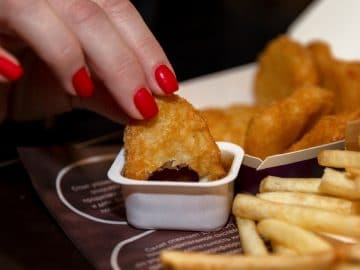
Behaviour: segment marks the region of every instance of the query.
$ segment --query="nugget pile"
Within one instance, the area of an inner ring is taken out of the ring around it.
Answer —
[[[303,45],[285,36],[280,36],[269,43],[259,57],[258,62],[258,69],[254,79],[254,94],[256,101],[254,105],[235,104],[231,107],[222,109],[214,108],[205,109],[202,113],[208,124],[211,133],[217,141],[223,140],[232,142],[244,147],[246,153],[263,159],[270,155],[299,150],[344,139],[346,123],[350,121],[360,119],[360,62],[350,62],[337,59],[332,56],[329,45],[323,42],[317,41]]]

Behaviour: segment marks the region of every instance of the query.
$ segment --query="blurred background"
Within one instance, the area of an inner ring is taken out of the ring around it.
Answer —
[[[201,75],[255,61],[258,54],[269,40],[286,31],[288,26],[312,0],[295,0],[291,1],[277,0],[263,0],[241,1],[237,0],[181,1],[148,0],[146,1],[132,1],[143,16],[146,22],[163,47],[174,67],[180,81]]]
[[[173,66],[180,82],[188,79],[251,62],[256,61],[257,56],[265,46],[267,42],[280,34],[285,33],[288,27],[305,7],[313,1],[309,0],[295,0],[291,1],[279,0],[251,0],[246,1],[230,0],[188,1],[142,0],[134,0],[133,3],[141,14],[149,27],[162,46]],[[41,145],[71,143],[108,133],[113,130],[122,127],[90,112],[75,111],[49,119],[27,123],[8,123],[0,127],[1,144],[3,144],[1,157],[13,153],[14,145]]]
[[[0,269],[62,269],[70,265],[77,269],[92,269],[92,267],[73,245],[50,215],[31,185],[30,178],[18,160],[16,146],[46,146],[54,144],[65,145],[80,143],[103,135],[106,143],[122,144],[122,126],[89,112],[75,111],[48,119],[25,123],[6,123],[0,126],[0,194],[1,198],[0,211],[5,217],[0,224]],[[313,1],[309,0],[241,0],[176,1],[154,0],[134,0],[133,2],[160,43],[171,61],[180,81],[255,61],[259,52],[263,49],[267,42],[280,34],[285,33],[288,27],[305,7]],[[105,137],[109,134],[115,134],[115,136]],[[16,164],[9,167],[5,164]]]

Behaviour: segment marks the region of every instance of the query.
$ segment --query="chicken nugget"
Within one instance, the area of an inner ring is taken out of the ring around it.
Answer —
[[[248,154],[262,158],[262,159],[270,155],[281,153],[288,149],[290,145],[300,138],[307,129],[322,115],[331,113],[334,101],[334,96],[331,91],[314,86],[309,87],[303,87],[295,90],[293,94],[282,101],[262,110],[259,114],[253,117],[249,125],[245,140],[245,152]]]
[[[226,174],[221,161],[221,154],[218,147],[210,133],[205,121],[201,116],[199,112],[195,110],[191,104],[179,96],[173,95],[173,96],[159,97],[155,98],[159,108],[159,114],[153,119],[146,121],[132,121],[126,126],[124,136],[125,158],[125,165],[123,171],[124,176],[129,178],[143,180],[152,179],[152,175],[157,172],[162,170],[171,169],[179,170],[185,167],[196,172],[199,178],[207,178],[211,180],[219,179]]]
[[[325,42],[317,41],[309,44],[308,48],[313,58],[317,68],[320,79],[320,85],[325,88],[331,90],[335,93],[336,97],[335,111],[338,112],[353,111],[360,107],[360,62],[339,60],[333,57],[329,46]]]
[[[339,114],[333,115],[326,115],[321,117],[308,132],[304,134],[304,136],[292,145],[287,151],[288,152],[295,151],[307,148],[337,141],[345,139],[345,134],[347,123],[354,120],[360,119],[360,110],[352,112],[347,112]]]
[[[201,112],[202,116],[204,117],[208,125],[210,132],[216,141],[228,141],[239,145],[244,146],[246,132],[250,121],[253,115],[261,109],[257,106],[249,105],[237,104],[225,108],[221,108],[215,109],[216,108],[206,109]]]
[[[256,103],[260,105],[269,105],[288,96],[297,88],[308,85],[316,85],[318,81],[317,71],[312,58],[308,50],[300,44],[285,36],[280,36],[269,43],[261,54],[258,60],[258,65],[259,65],[254,84],[255,90]]]

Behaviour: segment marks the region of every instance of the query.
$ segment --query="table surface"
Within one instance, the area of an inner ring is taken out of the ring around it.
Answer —
[[[121,134],[123,127],[89,112],[73,112],[48,120],[17,124],[5,124],[0,127],[1,148],[0,157],[0,212],[3,216],[0,223],[0,269],[61,269],[68,267],[75,269],[93,269],[93,267],[73,245],[52,217],[32,187],[30,177],[23,167],[16,153],[16,146],[41,146],[88,142],[94,138],[102,138],[101,143],[108,144],[122,142],[121,136],[108,140],[106,134]],[[175,2],[170,5],[168,1],[149,1],[158,3],[155,11],[146,6],[145,1],[133,1],[164,48],[174,66],[180,81],[186,79],[253,61],[268,40],[285,31],[288,25],[311,0],[298,0],[286,5],[278,1],[213,1],[204,13],[204,7],[198,3],[190,7]],[[185,40],[179,35],[186,36]],[[187,17],[183,17],[186,11]]]

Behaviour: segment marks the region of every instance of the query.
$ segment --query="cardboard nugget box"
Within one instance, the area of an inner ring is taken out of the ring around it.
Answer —
[[[360,8],[360,0],[349,0],[345,3],[337,0],[318,0],[309,5],[288,29],[287,33],[291,38],[304,44],[314,40],[323,40],[329,44],[335,57],[349,60],[360,59],[360,36],[357,29],[360,22],[360,17],[357,12]],[[253,83],[256,71],[257,65],[253,63],[186,81],[181,84],[179,94],[184,97],[199,109],[214,107],[225,107],[236,103],[253,104],[255,100],[253,94]],[[295,152],[270,156],[263,160],[246,154],[239,175],[238,188],[244,191],[257,192],[260,180],[268,175],[287,177],[321,177],[323,170],[317,163],[316,157],[318,152],[324,149],[339,149],[344,148],[344,140]]]
[[[357,30],[360,21],[360,17],[357,13],[360,8],[360,0],[348,0],[346,4],[336,0],[318,0],[309,6],[288,29],[288,35],[294,39],[305,44],[314,40],[323,40],[329,43],[335,56],[344,59],[360,59],[360,36]],[[214,107],[221,108],[237,103],[254,104],[253,83],[256,71],[256,63],[246,65],[197,78],[181,83],[179,94],[185,98],[199,109]],[[323,170],[317,163],[316,157],[319,151],[326,149],[339,149],[344,148],[344,140],[294,152],[270,156],[263,160],[246,154],[239,173],[238,189],[254,193],[257,192],[261,179],[268,175],[287,177],[321,177]]]
[[[201,109],[212,107],[225,107],[237,103],[252,104],[254,101],[252,84],[256,70],[255,63],[244,66],[224,71],[190,80],[181,84],[181,91],[178,93],[192,103],[196,108]],[[239,178],[241,180],[236,183],[237,189],[253,193],[257,193],[260,181],[266,176],[271,175],[285,177],[321,177],[323,170],[318,164],[316,158],[318,152],[324,149],[340,149],[344,147],[344,141],[340,141],[289,153],[279,154],[267,157],[265,160],[245,154],[244,160],[239,173]]]

